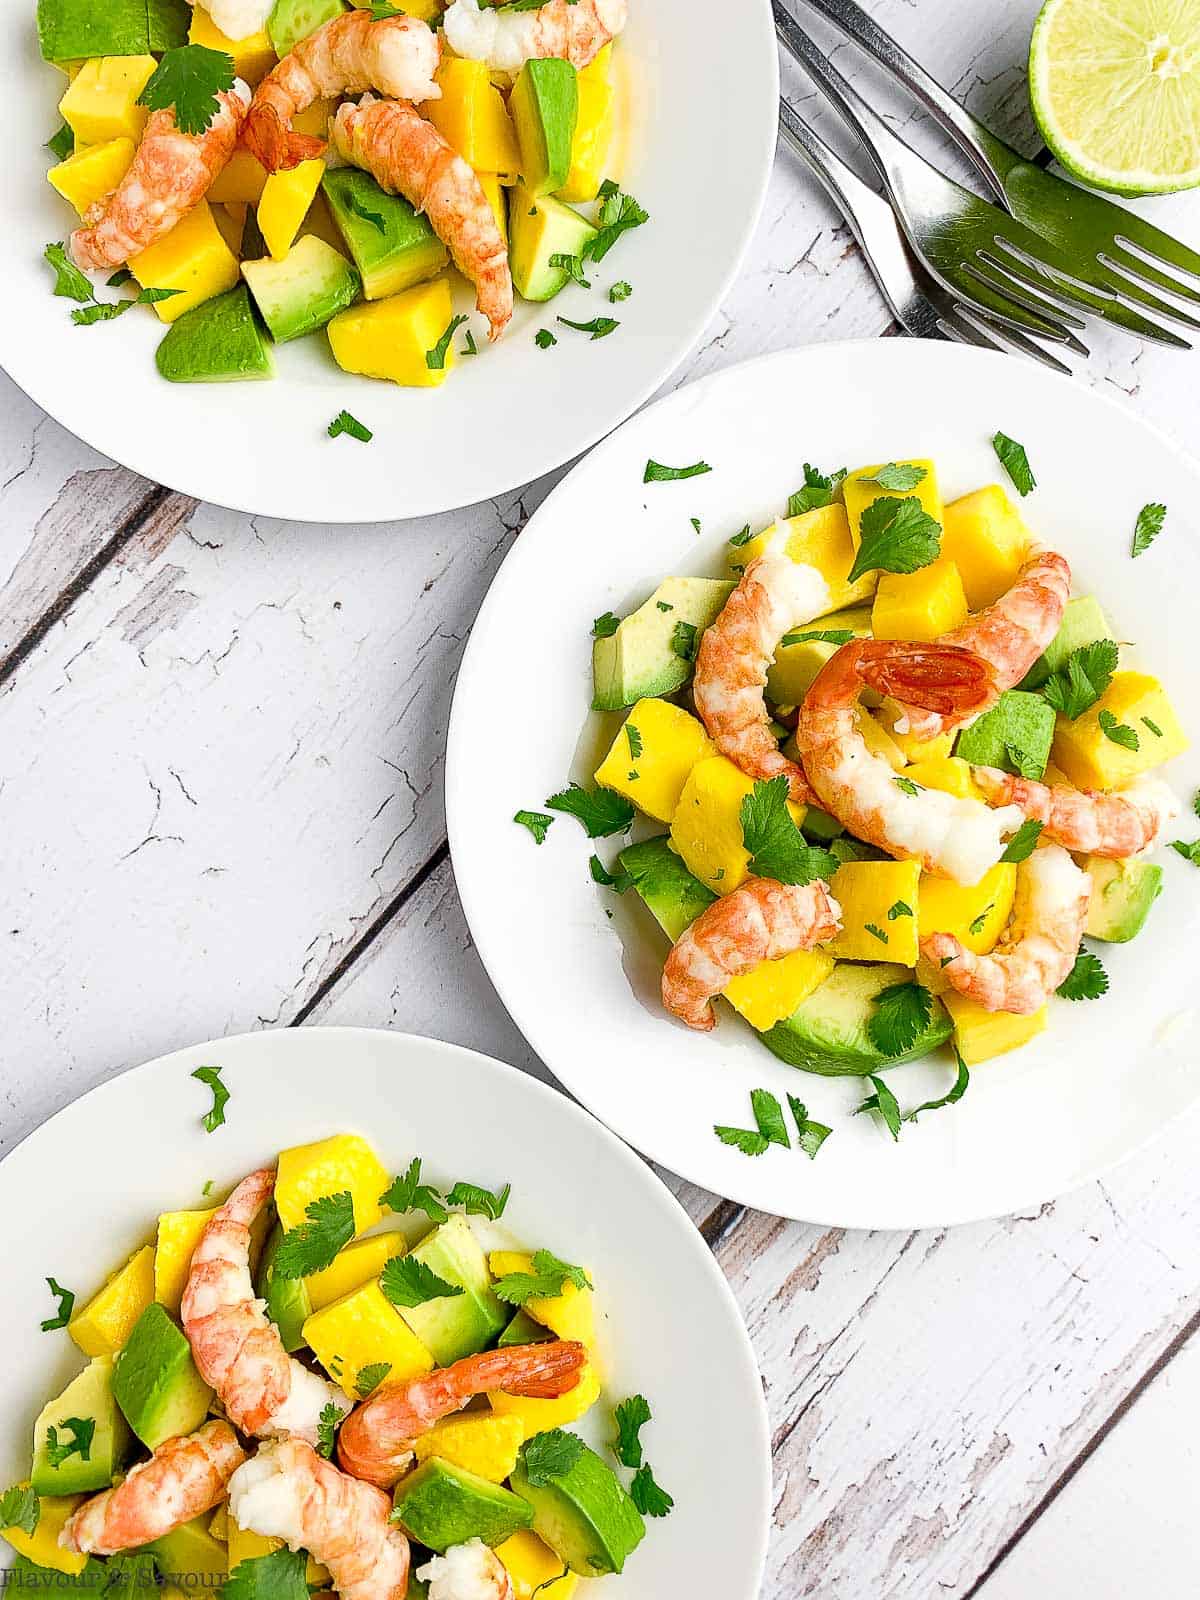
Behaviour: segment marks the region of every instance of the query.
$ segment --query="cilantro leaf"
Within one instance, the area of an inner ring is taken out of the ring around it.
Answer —
[[[808,511],[832,504],[847,474],[847,469],[841,468],[829,475],[825,475],[808,463],[804,463],[804,486],[790,495],[787,504],[787,517],[792,518],[803,514]]]
[[[901,775],[894,775],[892,781],[901,791],[910,796],[917,796],[922,792],[920,786],[913,781]]]
[[[358,1370],[355,1380],[355,1391],[360,1399],[367,1399],[385,1381],[392,1369],[391,1362],[378,1362],[366,1365]]]
[[[342,409],[328,426],[327,435],[332,438],[345,434],[361,442],[370,442],[373,437],[373,432],[346,410]]]
[[[889,944],[889,936],[874,923],[868,922],[864,924],[864,931],[868,932],[880,942],[884,944]]]
[[[811,1159],[815,1158],[824,1142],[833,1133],[831,1128],[814,1120],[809,1118],[806,1107],[796,1096],[788,1094],[787,1098],[797,1129],[797,1144],[800,1150]]]
[[[59,1468],[71,1455],[78,1454],[84,1462],[89,1461],[96,1428],[96,1418],[65,1418],[62,1423],[63,1432],[70,1435],[69,1439],[60,1438],[58,1428],[52,1424],[47,1430],[46,1439],[47,1458],[52,1468]]]
[[[1094,641],[1071,652],[1063,666],[1050,676],[1042,687],[1041,693],[1051,706],[1070,720],[1079,718],[1100,698],[1108,687],[1119,660],[1119,647],[1115,641],[1106,639]]]
[[[468,321],[466,314],[459,314],[452,317],[449,323],[434,347],[426,351],[425,358],[427,369],[437,371],[444,370],[448,351],[454,334],[460,326]]]
[[[645,1397],[639,1393],[620,1402],[614,1409],[614,1417],[618,1430],[618,1435],[612,1447],[614,1455],[623,1466],[633,1469],[642,1465],[643,1451],[640,1439],[640,1429],[653,1418],[651,1408]]]
[[[634,809],[628,800],[609,789],[586,790],[572,782],[567,788],[547,798],[545,803],[548,808],[574,816],[583,826],[589,838],[601,838],[629,830],[634,820]]]
[[[106,286],[114,289],[122,287],[132,280],[132,274],[127,267],[121,267],[106,280]]]
[[[74,133],[70,126],[64,122],[56,133],[46,142],[46,146],[55,156],[60,163],[74,152]]]
[[[230,1098],[230,1093],[221,1080],[222,1067],[201,1066],[191,1073],[192,1078],[202,1083],[211,1090],[213,1098],[212,1108],[202,1118],[203,1126],[209,1134],[225,1124],[225,1108]]]
[[[494,1221],[499,1220],[504,1214],[511,1192],[511,1184],[506,1183],[498,1193],[459,1179],[445,1197],[446,1205],[465,1208],[467,1214],[483,1215]]]
[[[420,1183],[421,1159],[417,1156],[411,1162],[405,1173],[397,1176],[387,1190],[379,1199],[379,1204],[398,1214],[420,1209],[436,1225],[447,1220],[448,1213],[438,1192],[430,1186]]]
[[[1167,506],[1162,503],[1147,503],[1139,512],[1136,520],[1131,551],[1131,556],[1135,558],[1146,551],[1162,530],[1167,512]]]
[[[630,298],[633,293],[632,284],[622,279],[611,286],[609,292],[609,299],[611,303],[620,303]]]
[[[593,853],[589,860],[589,868],[592,880],[600,886],[612,889],[618,893],[624,894],[633,884],[633,877],[623,869],[616,874],[612,874],[606,869],[598,856]]]
[[[643,741],[639,730],[628,721],[625,725],[625,730],[632,758],[636,760],[643,753]]]
[[[680,620],[675,625],[672,633],[671,646],[674,653],[682,659],[690,662],[695,660],[698,651],[699,631],[696,625]]]
[[[264,1556],[244,1558],[231,1571],[221,1590],[221,1600],[310,1600],[306,1577],[308,1557],[304,1550],[293,1551],[283,1548]]]
[[[750,524],[748,523],[734,535],[729,538],[727,542],[732,547],[740,547],[749,542],[752,536]]]
[[[389,1258],[378,1280],[381,1291],[394,1306],[412,1308],[436,1299],[457,1297],[465,1293],[463,1286],[451,1283],[442,1278],[423,1262],[412,1256],[401,1256]]]
[[[531,1272],[511,1272],[498,1279],[492,1286],[493,1292],[507,1304],[518,1306],[533,1298],[555,1298],[561,1293],[565,1284],[570,1282],[580,1289],[592,1289],[591,1281],[582,1268],[563,1261],[547,1250],[542,1249],[533,1253]]]
[[[1198,791],[1193,799],[1193,810],[1197,817],[1200,817],[1200,791]]]
[[[779,1100],[774,1094],[764,1088],[751,1089],[750,1099],[758,1132],[768,1141],[790,1149],[790,1141]]]
[[[587,259],[598,262],[604,258],[624,232],[640,226],[649,220],[648,214],[633,197],[622,192],[609,180],[609,187],[600,191],[602,202],[597,218],[598,231],[584,244],[583,253]]]
[[[762,1134],[756,1130],[750,1130],[724,1125],[714,1125],[714,1132],[723,1144],[737,1149],[744,1155],[756,1157],[764,1154],[769,1147],[770,1141]]]
[[[556,345],[558,341],[556,337],[549,329],[541,328],[536,332],[534,337],[536,346],[541,349],[546,349]]]
[[[875,1010],[868,1022],[868,1034],[873,1044],[886,1057],[896,1057],[909,1051],[929,1025],[932,1014],[932,996],[929,990],[918,983],[909,981],[887,986],[875,996]]]
[[[855,1115],[871,1111],[878,1112],[893,1139],[898,1141],[902,1119],[896,1097],[886,1083],[877,1075],[868,1075],[875,1092],[864,1100],[855,1110]]]
[[[465,338],[465,346],[461,353],[465,356],[475,356],[479,353],[475,338],[472,330],[468,329]]]
[[[341,203],[352,213],[376,228],[381,233],[386,233],[387,225],[384,216],[367,205],[356,195],[349,191],[343,191],[340,196]]]
[[[36,1531],[40,1518],[40,1499],[30,1486],[12,1486],[0,1496],[0,1530],[18,1528],[31,1537]],[[633,1466],[637,1463],[625,1463]]]
[[[875,500],[863,512],[860,521],[860,544],[847,581],[852,583],[869,571],[876,570],[905,574],[913,572],[934,562],[940,554],[942,532],[941,525],[925,511],[918,500],[884,496]]]
[[[583,267],[583,257],[579,255],[573,255],[561,252],[555,252],[550,255],[548,264],[567,273],[569,279],[582,288],[591,289],[590,281],[585,278]]]
[[[565,1475],[583,1455],[584,1443],[576,1436],[560,1428],[556,1428],[533,1435],[522,1447],[521,1452],[527,1480],[532,1487],[545,1487],[555,1478]]]
[[[785,634],[781,642],[785,647],[808,642],[816,642],[825,643],[840,647],[852,641],[856,636],[852,630],[832,629],[821,629],[796,632]]]
[[[982,933],[988,916],[995,906],[993,901],[977,916],[969,923],[968,929],[971,934],[977,936]]]
[[[46,244],[43,255],[55,272],[54,295],[68,298],[81,302],[91,302],[94,297],[93,287],[85,275],[67,256],[64,242]]]
[[[1035,849],[1044,826],[1042,822],[1027,818],[1019,827],[1008,841],[1000,861],[1006,863],[1019,863],[1027,859]]]
[[[955,1055],[958,1068],[955,1083],[945,1096],[926,1102],[905,1113],[901,1121],[915,1123],[920,1114],[945,1107],[960,1100],[969,1086],[969,1070],[958,1048],[954,1046]]]
[[[173,109],[176,127],[185,134],[198,135],[205,132],[218,111],[218,93],[231,90],[234,82],[235,70],[233,58],[226,53],[195,44],[189,44],[166,51],[138,98],[138,103],[155,110]]]
[[[638,1510],[644,1515],[656,1518],[665,1517],[675,1505],[672,1496],[657,1483],[649,1464],[643,1464],[635,1474],[630,1485],[630,1496]]]
[[[621,621],[610,610],[595,618],[592,627],[592,635],[596,638],[607,638],[616,633]]]
[[[1109,979],[1100,959],[1093,953],[1081,947],[1071,971],[1055,991],[1060,997],[1073,1001],[1097,999],[1109,990]]]
[[[651,458],[647,460],[642,481],[646,484],[656,482],[680,481],[709,473],[713,470],[709,464],[702,460],[688,466],[676,468],[663,465]]]
[[[1018,775],[1025,779],[1035,781],[1040,780],[1045,770],[1045,763],[1043,758],[1007,742],[1004,747],[1006,759]]]
[[[125,301],[103,303],[94,301],[90,304],[71,310],[71,321],[77,326],[88,326],[112,320],[124,313],[133,302]]]
[[[910,464],[889,463],[869,477],[863,477],[859,481],[873,481],[886,490],[904,493],[915,489],[928,475],[927,469]]]
[[[306,1223],[284,1233],[275,1255],[273,1269],[278,1277],[291,1280],[307,1277],[330,1266],[337,1254],[354,1237],[355,1223],[352,1196],[348,1190],[335,1195],[317,1198],[306,1206]]]
[[[327,1460],[332,1460],[335,1450],[337,1431],[343,1418],[343,1413],[338,1406],[330,1402],[322,1408],[317,1425],[317,1453]]]
[[[159,1570],[154,1555],[148,1552],[132,1553],[121,1552],[104,1561],[105,1581],[103,1585],[103,1600],[145,1600],[150,1591],[158,1591],[160,1580]],[[87,1584],[87,1570],[79,1582]]]
[[[68,1326],[75,1304],[75,1297],[74,1293],[62,1287],[55,1278],[49,1276],[46,1280],[52,1295],[58,1298],[59,1303],[56,1315],[41,1322],[41,1331],[54,1331]]]
[[[887,921],[892,922],[902,917],[912,917],[914,913],[909,905],[902,900],[896,900],[889,909],[887,915]]]
[[[1131,726],[1119,723],[1115,715],[1106,707],[1098,712],[1098,721],[1100,729],[1108,740],[1132,752],[1138,751],[1140,743],[1138,734]]]
[[[1029,494],[1036,486],[1036,479],[1029,464],[1025,449],[1022,445],[999,430],[993,437],[992,443],[996,454],[1017,491],[1023,497]]]
[[[1190,843],[1180,840],[1170,842],[1170,847],[1196,867],[1200,867],[1200,839]]]
[[[513,821],[527,828],[538,845],[543,843],[554,818],[546,814],[525,810],[520,810],[514,814]]]
[[[588,333],[593,341],[608,336],[621,326],[618,320],[609,317],[598,316],[586,321],[578,321],[558,315],[556,321],[577,331]]]
[[[1154,737],[1163,738],[1163,731],[1149,716],[1144,716],[1140,719]]]
[[[755,781],[752,793],[744,797],[739,812],[744,845],[751,857],[750,868],[754,874],[788,884],[802,885],[831,876],[837,867],[837,860],[830,852],[806,842],[787,807],[788,783],[787,775],[781,774],[773,779]]]

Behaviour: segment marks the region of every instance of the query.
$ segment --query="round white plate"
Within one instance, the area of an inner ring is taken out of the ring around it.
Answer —
[[[580,453],[635,410],[682,361],[723,299],[739,267],[760,212],[774,150],[778,88],[777,52],[768,0],[748,0],[720,36],[695,24],[695,0],[632,0],[630,23],[614,57],[626,116],[614,174],[651,214],[649,223],[625,235],[591,274],[592,292],[572,287],[543,307],[521,303],[502,344],[489,349],[477,314],[470,318],[481,355],[464,359],[439,390],[405,389],[339,372],[322,335],[279,347],[272,382],[175,386],[158,378],[153,357],[164,328],[155,315],[140,309],[114,323],[78,328],[70,320],[71,301],[56,297],[42,247],[67,236],[75,215],[44,180],[53,157],[40,146],[61,124],[56,105],[67,80],[38,54],[33,0],[12,0],[0,28],[0,62],[16,144],[0,175],[5,227],[0,232],[0,273],[7,312],[0,321],[0,365],[43,408],[95,449],[172,489],[252,514],[329,523],[369,522],[430,514],[474,503],[532,480]],[[344,407],[374,431],[372,444],[325,436],[327,425]],[[612,313],[622,326],[598,341],[556,323],[559,314],[580,322]],[[633,285],[634,297],[614,307],[607,290],[622,278]],[[540,327],[553,329],[558,345],[543,351],[533,341]],[[456,311],[473,311],[465,282],[456,295]]]
[[[193,1047],[142,1066],[93,1091],[43,1125],[0,1164],[0,1208],[25,1223],[10,1230],[5,1263],[7,1314],[0,1332],[4,1428],[0,1434],[0,1484],[26,1476],[32,1423],[41,1407],[83,1363],[66,1333],[42,1334],[38,1323],[54,1309],[45,1281],[50,1273],[85,1301],[111,1269],[152,1236],[159,1211],[202,1207],[206,1181],[218,1195],[284,1148],[342,1131],[361,1132],[396,1171],[420,1154],[424,1178],[440,1187],[460,1178],[513,1190],[503,1224],[515,1237],[588,1265],[595,1281],[607,1397],[644,1393],[655,1413],[642,1438],[657,1478],[675,1496],[675,1511],[656,1522],[623,1573],[595,1591],[628,1600],[708,1593],[746,1600],[758,1595],[769,1525],[770,1459],[765,1407],[754,1357],[731,1292],[700,1237],[671,1195],[639,1159],[566,1098],[514,1069],[470,1051],[422,1038],[365,1029],[315,1028],[257,1033]],[[226,1125],[209,1136],[200,1125],[210,1093],[188,1075],[199,1065],[219,1065],[230,1094]],[[606,1451],[612,1421],[603,1407],[579,1426],[595,1447]]]
[[[694,1182],[765,1211],[833,1225],[906,1228],[959,1222],[1018,1209],[1076,1185],[1127,1155],[1198,1096],[1195,971],[1200,925],[1200,874],[1172,851],[1163,852],[1167,888],[1139,940],[1100,948],[1113,985],[1105,1000],[1054,1005],[1050,1029],[1023,1051],[980,1065],[961,1104],[906,1126],[896,1145],[872,1116],[850,1117],[865,1091],[860,1079],[823,1079],[783,1065],[725,1008],[715,1034],[701,1037],[666,1017],[657,994],[666,943],[633,893],[620,898],[590,882],[585,834],[571,817],[557,819],[542,848],[510,819],[573,780],[588,782],[617,720],[589,716],[592,618],[634,609],[667,574],[720,574],[727,538],[748,522],[759,529],[781,512],[807,461],[830,469],[876,460],[933,457],[947,499],[1004,476],[988,442],[998,428],[1025,443],[1040,486],[1021,506],[1033,533],[1071,558],[1077,593],[1095,593],[1142,663],[1163,678],[1195,745],[1168,773],[1188,808],[1176,837],[1200,834],[1189,803],[1200,782],[1200,656],[1195,647],[1195,595],[1200,592],[1200,548],[1195,539],[1200,473],[1172,446],[1122,408],[1028,362],[947,344],[898,339],[791,351],[732,369],[678,392],[628,423],[559,485],[512,549],[478,617],[460,674],[450,727],[446,786],[450,837],[458,886],[475,942],[505,1005],[548,1067],[601,1119],[648,1155]],[[757,1086],[802,1097],[814,1117],[836,1128],[815,1161],[776,1147],[754,1160],[718,1143],[712,1124],[750,1125],[749,1090]],[[942,1061],[894,1069],[888,1079],[905,1108],[949,1089],[954,1071]],[[1129,545],[1138,508],[1157,499],[1170,507],[1165,530],[1150,552],[1133,562]],[[648,457],[676,467],[706,459],[713,472],[690,480],[642,485]],[[598,844],[609,864],[620,840]]]

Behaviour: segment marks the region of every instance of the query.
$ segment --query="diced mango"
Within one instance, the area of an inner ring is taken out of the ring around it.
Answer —
[[[154,1299],[173,1313],[179,1310],[192,1256],[203,1232],[217,1208],[205,1210],[183,1211],[163,1214],[159,1217],[154,1262]]]
[[[668,824],[672,820],[688,776],[699,761],[717,753],[701,722],[679,707],[664,700],[651,698],[637,701],[594,777],[597,783],[627,796],[644,813]]]
[[[911,641],[931,641],[960,626],[968,616],[967,602],[961,578],[954,563],[944,557],[910,574],[881,573],[875,597],[872,616],[873,632],[880,639]]]
[[[946,505],[943,522],[942,554],[958,566],[969,606],[974,612],[990,605],[1012,586],[1029,549],[1030,535],[1011,499],[1002,487],[992,483]]]
[[[1020,1016],[1011,1013],[987,1011],[975,1001],[950,990],[941,997],[953,1020],[955,1042],[967,1066],[973,1066],[1020,1047],[1044,1030],[1047,1024],[1047,1005],[1032,1015]]]
[[[329,123],[336,109],[338,102],[336,98],[322,98],[315,101],[303,110],[295,114],[292,119],[292,126],[294,131],[315,137],[327,138],[329,131]]]
[[[987,954],[994,948],[1009,920],[1016,887],[1016,865],[1000,862],[993,866],[975,886],[963,886],[948,878],[928,873],[921,875],[918,927],[921,939],[936,932],[950,933],[967,949],[979,955]]]
[[[801,703],[821,669],[837,650],[837,644],[814,638],[806,638],[795,644],[780,646],[768,671],[767,696],[777,706],[793,706]],[[868,637],[871,632],[871,611],[869,606],[862,606],[822,616],[794,631],[798,634],[817,634],[823,632],[850,633],[857,637]]]
[[[848,578],[855,554],[845,507],[836,503],[775,523],[743,545],[729,547],[731,568],[737,573],[766,551],[779,549],[794,561],[817,568],[825,578],[830,590],[828,609],[833,612],[871,599],[879,574],[872,570],[850,585]]]
[[[431,1371],[436,1363],[430,1353],[383,1294],[377,1281],[371,1281],[305,1319],[302,1335],[328,1373],[352,1399],[357,1399],[356,1378],[362,1368],[378,1364],[389,1363],[388,1381],[402,1381]]]
[[[213,205],[212,212],[214,221],[224,241],[234,255],[240,258],[241,252],[241,244],[245,228],[245,222],[248,206],[225,203]]]
[[[903,751],[892,736],[873,713],[859,706],[856,710],[856,725],[870,753],[882,757],[897,773],[906,767],[906,759]]]
[[[1190,743],[1160,682],[1152,676],[1135,671],[1117,671],[1099,701],[1081,717],[1072,722],[1059,714],[1051,753],[1052,760],[1072,784],[1081,789],[1111,790],[1125,787],[1139,775],[1186,751]],[[1102,714],[1112,715],[1117,726],[1133,729],[1138,748],[1128,749],[1111,738],[1099,724]]]
[[[595,200],[607,175],[613,132],[614,91],[606,81],[581,74],[578,79],[578,115],[572,142],[570,166],[566,180],[557,197],[572,204]]]
[[[579,77],[581,81],[597,81],[607,84],[612,82],[612,66],[613,46],[611,42],[599,50],[587,66],[580,70]]]
[[[521,1397],[500,1391],[490,1393],[488,1398],[493,1411],[501,1415],[518,1417],[521,1421],[525,1440],[553,1428],[568,1426],[586,1413],[600,1396],[601,1384],[592,1362],[588,1361],[583,1367],[579,1382],[574,1389],[555,1399]]]
[[[899,732],[896,724],[907,721],[906,709],[898,702],[888,697],[883,700],[875,715],[908,762],[935,762],[951,756],[955,737],[953,733],[943,734],[931,739],[919,740],[912,731]]]
[[[181,291],[154,304],[154,309],[163,322],[171,323],[185,311],[235,286],[240,276],[239,261],[223,238],[206,201],[202,201],[159,241],[129,260],[129,269],[142,287],[170,288]]]
[[[63,1549],[57,1541],[69,1517],[85,1497],[79,1495],[58,1498],[39,1497],[40,1513],[36,1530],[30,1535],[17,1526],[0,1529],[0,1534],[16,1552],[40,1567],[73,1576],[83,1573],[89,1557]],[[27,1481],[20,1486],[28,1487]]]
[[[860,525],[863,512],[876,500],[883,497],[918,500],[925,511],[941,526],[944,519],[944,511],[933,462],[927,459],[913,459],[894,464],[925,469],[925,476],[913,490],[901,491],[884,489],[874,480],[884,463],[878,463],[856,469],[847,476],[843,483],[842,489],[852,542],[856,552],[860,542]]]
[[[334,220],[323,192],[319,190],[305,218],[300,231],[300,238],[311,235],[321,239],[325,243],[345,256],[347,248],[344,237]]]
[[[214,180],[207,193],[210,202],[259,204],[268,178],[266,170],[250,152],[240,148],[235,150],[229,161]]]
[[[530,1530],[521,1530],[494,1548],[495,1552],[506,1569],[512,1582],[514,1600],[532,1600],[535,1594],[548,1600],[571,1600],[579,1580],[575,1573],[564,1571],[563,1561]]]
[[[753,781],[723,755],[700,760],[688,775],[671,823],[671,841],[690,871],[720,895],[736,889],[748,874],[749,853],[743,843],[740,811],[744,798],[753,791]],[[805,807],[788,804],[798,827],[803,820]]]
[[[391,1183],[392,1178],[367,1140],[356,1134],[340,1134],[310,1144],[287,1149],[279,1155],[275,1200],[278,1217],[284,1230],[296,1229],[306,1221],[307,1206],[317,1199],[346,1192],[352,1194],[356,1234],[373,1226],[383,1215],[380,1199]]]
[[[226,1540],[228,1547],[228,1565],[231,1572],[241,1562],[264,1557],[286,1547],[284,1539],[261,1535],[240,1527],[232,1516],[228,1514],[226,1525]],[[332,1582],[328,1569],[313,1559],[310,1554],[307,1561],[306,1583],[321,1589],[327,1586]]]
[[[316,194],[325,170],[325,163],[320,158],[302,162],[290,170],[272,173],[267,179],[257,206],[257,218],[259,227],[272,259],[279,261],[287,256]]]
[[[904,769],[906,778],[922,787],[937,789],[961,798],[985,799],[983,793],[974,782],[969,764],[961,758],[947,755],[914,761]],[[929,742],[940,745],[941,739]]]
[[[369,1281],[378,1277],[389,1260],[406,1252],[406,1242],[403,1234],[394,1230],[353,1242],[341,1250],[329,1267],[305,1279],[312,1311],[319,1311]]]
[[[419,20],[432,23],[441,15],[444,9],[443,0],[393,0],[396,9]],[[372,0],[350,0],[358,9],[370,9]],[[443,60],[452,48],[447,44],[442,44]]]
[[[561,1339],[578,1341],[592,1349],[595,1342],[595,1328],[592,1290],[566,1282],[558,1296],[531,1298],[525,1302],[524,1309],[530,1317],[546,1326]],[[495,1279],[516,1272],[528,1273],[533,1270],[532,1257],[529,1253],[514,1251],[495,1251],[489,1255],[489,1269]]]
[[[762,1032],[791,1015],[832,973],[835,960],[823,950],[797,950],[786,956],[763,963],[752,971],[731,980],[724,989],[723,996],[753,1028]]]
[[[843,959],[862,961],[888,961],[913,968],[918,960],[918,933],[920,865],[917,861],[864,861],[844,863],[834,875],[829,889],[842,910],[842,931],[824,949],[829,955]]]
[[[334,357],[343,370],[390,381],[406,386],[431,387],[440,385],[458,361],[452,340],[442,368],[429,368],[426,353],[435,347],[447,328],[453,315],[450,287],[445,278],[414,286],[396,295],[367,304],[353,306],[332,319],[327,330]]]
[[[75,135],[77,142],[87,147],[120,138],[127,138],[137,144],[149,115],[148,109],[136,103],[158,64],[152,55],[102,57],[89,60],[74,77],[59,103],[59,110]]]
[[[508,242],[507,204],[505,199],[500,175],[488,172],[478,172],[477,177],[496,218],[501,235],[507,248]]]
[[[135,1323],[154,1298],[154,1246],[146,1245],[138,1250],[105,1284],[86,1306],[72,1317],[67,1330],[77,1346],[90,1357],[116,1354],[123,1348]]]
[[[444,1418],[429,1432],[415,1441],[414,1450],[418,1464],[435,1455],[494,1483],[502,1483],[513,1471],[523,1439],[523,1426],[519,1418],[485,1411]]]
[[[47,174],[48,181],[74,208],[81,218],[93,204],[108,196],[120,183],[133,160],[135,145],[131,139],[122,136],[88,148],[67,158],[50,169]]]
[[[447,141],[476,171],[500,174],[514,182],[520,166],[520,154],[513,124],[500,91],[492,84],[487,62],[455,57],[442,60],[434,79],[442,91],[441,98],[426,102],[422,110]]]
[[[276,55],[267,32],[263,29],[238,40],[231,40],[217,27],[208,11],[197,4],[193,11],[188,34],[188,41],[229,55],[233,58],[235,77],[244,79],[252,88],[256,87],[275,63]]]

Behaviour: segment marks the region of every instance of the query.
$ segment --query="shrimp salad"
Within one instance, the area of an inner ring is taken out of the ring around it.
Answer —
[[[672,943],[661,973],[661,1005],[679,1023],[706,1033],[718,1024],[717,999],[733,1007],[778,1058],[808,1073],[870,1077],[874,1092],[864,1104],[896,1135],[906,1115],[881,1072],[946,1047],[959,1072],[942,1105],[962,1098],[973,1066],[1018,1048],[1109,987],[1098,947],[1139,935],[1163,886],[1164,868],[1148,858],[1167,844],[1182,806],[1159,770],[1189,744],[1165,687],[1112,628],[1100,597],[1074,593],[1067,557],[1037,541],[1007,489],[994,483],[943,503],[934,462],[907,459],[826,474],[811,467],[778,522],[732,535],[720,574],[668,578],[628,616],[600,615],[593,625],[593,709],[608,719],[597,731],[595,788],[574,784],[518,818],[540,844],[561,811],[578,817],[592,840],[640,833],[608,862],[593,854],[590,871],[602,895],[632,890]],[[756,1128],[717,1127],[718,1137],[753,1156],[790,1139],[776,1096],[756,1090]],[[802,1145],[813,1155],[828,1132],[791,1096]]]
[[[229,1600],[297,1600],[326,1590],[350,1600],[570,1600],[580,1581],[621,1572],[646,1534],[646,1516],[667,1516],[673,1503],[642,1453],[652,1407],[643,1395],[625,1396],[596,1428],[603,1397],[596,1288],[586,1267],[514,1242],[501,1223],[510,1192],[461,1181],[444,1191],[423,1180],[419,1157],[394,1176],[363,1137],[342,1133],[290,1150],[198,1209],[164,1212],[147,1242],[83,1305],[51,1278],[60,1311],[42,1329],[64,1329],[88,1362],[34,1421],[30,1477],[0,1495],[0,1530],[13,1549],[19,1581],[35,1585],[157,1588],[174,1595],[221,1592]],[[590,1413],[595,1450],[572,1428]]]
[[[109,320],[142,303],[168,326],[155,358],[161,376],[176,383],[257,380],[274,376],[276,346],[315,335],[345,372],[414,387],[437,387],[464,357],[478,357],[509,328],[516,296],[542,306],[572,284],[591,291],[607,313],[634,290],[602,263],[623,234],[647,221],[647,213],[612,178],[620,125],[618,40],[627,20],[627,0],[548,0],[541,7],[419,0],[352,7],[339,0],[163,0],[39,0],[41,53],[67,76],[48,180],[76,219],[70,237],[45,246],[56,293],[76,301],[71,318],[82,327]],[[604,338],[620,326],[613,316],[547,317],[523,333],[545,351],[564,337]],[[371,433],[345,412],[330,431],[368,440]],[[455,308],[458,281],[469,284],[480,321]]]

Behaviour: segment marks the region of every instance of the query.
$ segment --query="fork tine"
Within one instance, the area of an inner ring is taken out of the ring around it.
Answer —
[[[1118,243],[1132,244],[1135,248],[1172,265],[1200,280],[1200,254],[1147,221],[1122,207],[1113,207],[1121,214],[1121,223],[1114,235]],[[1174,292],[1193,292],[1181,290],[1173,281],[1161,282],[1161,287],[1168,287]]]
[[[1024,333],[1035,332],[1038,338],[1049,337],[1082,356],[1090,353],[1073,331],[1059,323],[1053,324],[1060,330],[1053,335],[1041,331],[1035,324],[1043,319],[1032,308],[1037,297],[1010,278],[1000,269],[989,265],[978,255],[964,266],[964,274],[972,280],[972,291],[959,290],[968,302],[967,309],[984,312],[989,317]],[[1020,321],[998,315],[988,302],[989,294],[1029,308]],[[1073,325],[1082,329],[1087,325],[1071,317]],[[1069,318],[1064,313],[1064,323]]]
[[[1010,293],[1017,294],[1042,314],[1056,317],[1068,326],[1083,330],[1087,323],[1075,313],[1081,308],[1057,283],[1025,265],[1021,258],[1001,257],[988,248],[981,248],[976,252],[975,263],[985,262],[992,270],[988,277],[995,284],[1001,284]]]
[[[1121,285],[1120,292],[1124,294],[1137,293],[1140,300],[1146,293],[1137,285],[1129,284],[1127,274],[1200,306],[1200,291],[1178,282],[1129,250],[1123,248],[1119,242],[1114,242],[1112,248],[1101,250],[1097,259]],[[1191,318],[1185,313],[1163,302],[1158,303],[1164,313],[1191,322]]]
[[[1052,281],[1038,267],[1036,261],[1006,238],[996,236],[996,248],[1004,252],[1003,259],[997,259],[983,250],[978,254],[1002,271],[1015,277],[1061,308],[1063,295],[1073,304],[1135,335],[1173,348],[1187,350],[1192,346],[1178,335],[1145,317],[1119,300],[1073,283],[1064,286],[1056,272]],[[1059,315],[1067,316],[1061,309]]]
[[[1072,371],[1066,364],[1023,334],[1013,329],[995,327],[987,323],[987,318],[977,318],[966,306],[959,304],[954,307],[958,319],[982,335],[990,348],[999,349],[1010,347],[1054,370],[1066,376],[1073,376]]]

